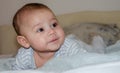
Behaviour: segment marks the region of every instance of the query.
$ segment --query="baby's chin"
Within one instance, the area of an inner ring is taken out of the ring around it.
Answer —
[[[54,50],[59,49],[63,43],[64,42],[63,39],[59,39],[61,38],[57,39],[56,41],[49,43],[48,47],[50,48],[48,49]]]
[[[49,49],[49,51],[54,52],[58,51],[60,49],[60,45],[54,45],[56,46],[51,46]]]
[[[41,51],[39,52],[46,53],[53,53],[58,51],[59,49],[60,48],[55,49],[51,48],[53,49],[49,49]]]

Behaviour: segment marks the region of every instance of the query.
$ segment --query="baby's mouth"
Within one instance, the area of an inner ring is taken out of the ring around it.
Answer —
[[[57,42],[58,40],[58,38],[54,38],[56,39],[52,39],[49,43]]]

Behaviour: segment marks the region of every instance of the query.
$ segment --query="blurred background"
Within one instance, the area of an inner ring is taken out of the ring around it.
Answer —
[[[120,11],[120,0],[0,0],[0,25],[8,25],[12,24],[12,19],[17,10],[23,6],[24,4],[34,2],[43,3],[50,7],[54,12],[57,16],[58,15],[69,13],[81,11]]]

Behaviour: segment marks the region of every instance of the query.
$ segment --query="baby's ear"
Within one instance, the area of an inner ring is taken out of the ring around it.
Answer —
[[[30,45],[27,39],[23,36],[17,36],[17,40],[20,45],[26,48],[29,48],[30,46]]]

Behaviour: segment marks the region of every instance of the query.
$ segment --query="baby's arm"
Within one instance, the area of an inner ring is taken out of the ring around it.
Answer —
[[[12,66],[12,69],[15,70],[21,70],[34,69],[35,67],[33,57],[33,55],[31,51],[33,49],[29,48],[31,49],[20,48],[18,51],[18,53],[15,58],[15,60]]]
[[[84,43],[76,38],[75,36],[68,36],[66,41],[69,42],[69,46],[68,44],[69,48],[68,51],[69,49],[68,53],[71,55],[79,53],[83,53],[87,52],[85,48],[84,47]]]

